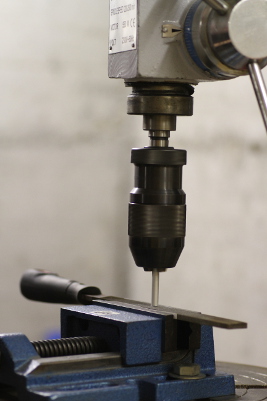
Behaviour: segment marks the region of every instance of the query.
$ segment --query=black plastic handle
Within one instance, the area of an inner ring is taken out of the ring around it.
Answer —
[[[96,287],[89,287],[75,281],[68,280],[48,271],[42,270],[32,269],[26,271],[22,276],[20,284],[21,293],[27,298],[31,300],[49,303],[76,304],[82,304],[86,303],[85,298],[81,295],[101,295],[100,289]]]

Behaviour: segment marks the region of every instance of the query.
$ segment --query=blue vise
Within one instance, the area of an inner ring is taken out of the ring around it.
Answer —
[[[93,337],[105,342],[108,352],[100,352],[88,354],[45,357],[41,357],[27,337],[21,334],[8,334],[0,336],[1,363],[0,368],[0,389],[8,391],[12,390],[20,401],[58,400],[70,401],[185,401],[231,395],[235,393],[234,376],[216,372],[212,326],[228,328],[245,328],[245,323],[200,314],[175,308],[161,307],[154,308],[142,303],[109,297],[110,299],[92,300],[91,304],[66,307],[61,310],[61,322],[62,338]]]

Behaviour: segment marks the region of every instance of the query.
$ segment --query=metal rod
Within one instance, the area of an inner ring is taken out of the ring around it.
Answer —
[[[151,304],[153,307],[157,307],[158,306],[159,298],[159,273],[158,269],[153,269],[152,272],[152,299]]]
[[[160,147],[168,147],[169,143],[170,131],[168,130],[149,130],[149,133],[148,133],[150,140],[150,146],[155,147],[153,146]]]
[[[223,0],[204,0],[209,6],[219,13],[223,15],[224,14],[226,14],[229,8],[229,5]]]
[[[257,61],[253,60],[248,64],[248,68],[250,76],[254,90],[258,103],[263,120],[266,130],[266,134],[267,132],[267,92],[266,87],[261,71],[260,67]]]

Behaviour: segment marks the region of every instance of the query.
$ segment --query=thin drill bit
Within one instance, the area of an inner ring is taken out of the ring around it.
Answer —
[[[159,273],[158,269],[153,269],[152,272],[152,299],[151,303],[152,307],[156,307],[158,306],[159,298]]]

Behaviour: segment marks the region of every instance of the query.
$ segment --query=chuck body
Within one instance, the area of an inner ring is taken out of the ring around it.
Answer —
[[[186,222],[186,215],[185,194],[182,188],[182,168],[186,163],[186,150],[179,150],[169,147],[148,147],[139,149],[132,149],[131,161],[135,166],[135,183],[130,195],[128,230],[130,248],[134,259],[137,266],[143,267],[147,271],[151,271],[155,269],[162,271],[175,266],[178,260],[184,246],[184,242]]]

